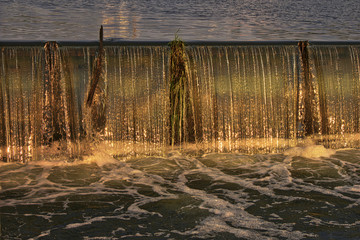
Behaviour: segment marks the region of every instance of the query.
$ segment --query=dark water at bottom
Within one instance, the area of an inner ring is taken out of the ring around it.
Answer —
[[[96,153],[79,161],[67,163],[60,159],[23,164],[11,163],[1,163],[0,168],[0,180],[1,188],[0,203],[1,239],[360,239],[360,149],[329,150],[317,145],[310,145],[304,147],[292,148],[281,154],[244,155],[227,153],[192,156],[172,152],[163,157],[114,158],[106,152],[106,148],[98,148]]]

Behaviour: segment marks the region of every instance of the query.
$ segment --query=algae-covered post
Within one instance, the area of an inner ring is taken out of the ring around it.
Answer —
[[[91,131],[100,132],[104,130],[106,122],[106,94],[105,71],[105,52],[103,46],[103,26],[101,26],[99,35],[100,41],[99,39],[99,44],[98,51],[93,70],[90,83],[90,86],[86,102],[86,106],[90,109],[90,118]]]
[[[175,145],[184,141],[189,142],[195,142],[195,138],[194,119],[190,95],[190,86],[187,71],[185,47],[184,42],[176,35],[174,40],[169,43],[171,49],[170,66],[170,144]]]

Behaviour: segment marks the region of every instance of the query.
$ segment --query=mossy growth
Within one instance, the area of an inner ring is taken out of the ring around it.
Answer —
[[[175,34],[175,39],[169,43],[171,51],[170,64],[170,144],[175,145],[180,143],[183,141],[193,142],[195,140],[194,133],[194,123],[192,115],[191,106],[190,96],[189,81],[187,71],[187,58],[185,50],[185,45],[183,41]]]

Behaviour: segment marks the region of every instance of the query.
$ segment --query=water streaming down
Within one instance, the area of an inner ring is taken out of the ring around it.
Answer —
[[[84,104],[85,98],[92,72],[96,47],[58,47],[48,54],[40,48],[4,48],[2,55],[1,88],[2,125],[1,158],[6,161],[18,161],[25,162],[32,159],[42,159],[63,153],[65,158],[75,158],[86,152],[86,132],[90,133],[87,109]],[[167,113],[169,93],[167,88],[168,76],[168,55],[167,48],[161,47],[108,47],[106,51],[105,76],[107,96],[103,100],[107,107],[107,123],[104,131],[97,137],[96,142],[104,140],[112,147],[120,150],[115,153],[123,156],[138,153],[156,153],[160,154],[168,142],[168,128]]]
[[[42,141],[39,137],[41,130],[41,116],[41,103],[43,99],[42,82],[44,73],[43,64],[43,52],[41,48],[28,48],[17,47],[13,48],[3,48],[0,61],[1,65],[0,76],[0,96],[1,124],[0,157],[5,161],[10,161],[12,160],[25,162],[34,156],[38,154],[38,149],[41,148]]]
[[[207,149],[222,151],[236,151],[252,153],[261,152],[277,152],[300,143],[306,135],[305,122],[307,117],[312,118],[311,122],[315,131],[311,138],[329,148],[354,147],[359,147],[359,55],[357,46],[314,46],[309,47],[310,56],[309,58],[310,66],[311,95],[305,91],[305,81],[302,77],[303,71],[297,46],[263,46],[219,47],[189,47],[189,54],[190,76],[195,86],[202,95],[198,98],[194,98],[194,109],[200,108],[202,112],[201,120],[203,136],[202,140]],[[305,116],[305,102],[308,97],[312,114]]]
[[[359,239],[360,195],[359,109],[360,103],[359,46],[309,45],[310,94],[306,94],[301,57],[297,45],[211,46],[190,45],[186,47],[191,103],[194,119],[195,143],[182,142],[177,146],[170,146],[169,106],[170,49],[166,46],[106,46],[104,70],[105,99],[107,119],[104,130],[89,136],[89,115],[85,104],[97,47],[59,46],[49,55],[43,47],[3,47],[0,65],[1,155],[4,162],[0,162],[0,238],[9,239],[216,239]],[[308,136],[305,131],[305,101],[310,101],[312,110],[311,121],[314,134]],[[51,106],[50,101],[61,103],[56,106]],[[51,127],[58,123],[58,131]]]
[[[297,46],[230,46],[216,47],[192,47],[188,49],[191,79],[200,94],[198,98],[193,98],[195,111],[201,108],[202,114],[201,119],[203,138],[198,140],[204,144],[204,148],[213,151],[237,151],[250,153],[263,152],[275,152],[294,145],[298,137],[302,137],[301,118],[298,111],[301,109],[299,77],[300,67]]]
[[[360,139],[359,136],[359,112],[360,100],[359,89],[360,85],[359,64],[359,46],[312,46],[310,49],[310,56],[312,79],[314,86],[315,96],[314,103],[314,109],[316,113],[314,117],[317,121],[317,127],[322,135],[324,145],[331,148],[352,147],[358,147]]]
[[[150,155],[154,154],[161,155],[164,151],[169,142],[169,91],[168,87],[169,77],[169,52],[167,47],[143,47],[140,46],[136,47],[110,47],[106,49],[107,63],[107,76],[109,89],[107,102],[108,106],[108,119],[106,127],[106,141],[116,154],[124,156],[128,155],[141,154]]]
[[[315,140],[333,148],[358,146],[357,134],[359,130],[359,59],[357,46],[310,46],[309,53],[311,90],[314,94],[308,95],[305,90],[300,58],[297,46],[263,46],[191,46],[187,47],[190,102],[194,117],[195,144],[181,143],[180,148],[185,151],[212,152],[216,151],[252,153],[261,152],[277,152],[298,144],[306,135],[304,125],[306,115],[304,111],[306,98],[310,99]],[[78,157],[84,152],[83,140],[90,131],[84,99],[91,77],[96,47],[59,47],[48,53],[40,48],[28,48],[3,48],[1,65],[2,69],[1,87],[2,91],[2,142],[1,155],[4,160],[10,161],[17,160],[25,162],[31,159],[41,159],[47,150],[54,150],[54,146],[71,158]],[[151,155],[164,153],[169,144],[169,48],[165,46],[115,46],[106,48],[105,76],[106,96],[102,101],[106,108],[106,127],[97,140],[102,141],[114,150],[114,155],[144,154]]]
[[[75,94],[76,89],[73,75],[79,73],[71,68],[66,51],[59,50],[56,45],[50,47],[51,43],[44,48],[36,47],[19,47],[3,48],[1,63],[1,87],[2,129],[1,134],[2,139],[1,154],[2,159],[6,161],[15,161],[26,162],[30,160],[46,159],[55,156],[63,155],[65,160],[79,155],[79,148],[81,120],[79,104],[82,92],[76,99]]]

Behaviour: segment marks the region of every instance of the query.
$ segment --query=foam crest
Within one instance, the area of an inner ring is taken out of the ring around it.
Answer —
[[[327,149],[322,145],[305,145],[307,146],[294,147],[287,150],[284,153],[285,156],[296,157],[300,157],[316,159],[322,157],[327,158],[334,154],[335,154],[336,151],[332,149]]]
[[[85,163],[94,163],[100,167],[103,167],[104,165],[113,164],[117,164],[120,162],[111,155],[103,151],[97,151],[93,154],[85,157],[83,161]]]

